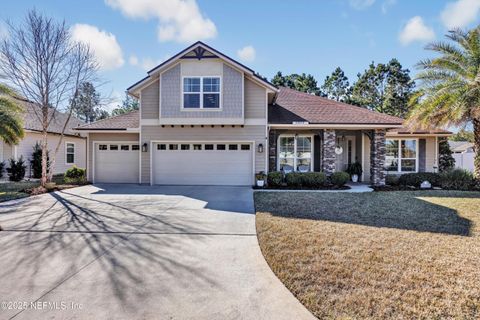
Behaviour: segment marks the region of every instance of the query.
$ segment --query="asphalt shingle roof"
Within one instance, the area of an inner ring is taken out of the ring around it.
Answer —
[[[75,130],[124,130],[134,128],[139,128],[139,121],[140,115],[138,110],[136,110],[131,112],[101,120],[91,123],[80,126]]]

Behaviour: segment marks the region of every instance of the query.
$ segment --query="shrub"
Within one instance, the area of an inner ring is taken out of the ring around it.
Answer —
[[[386,175],[385,181],[386,179],[386,184],[392,186],[398,186],[399,184],[399,176],[397,175]]]
[[[469,190],[473,189],[475,185],[475,181],[474,177],[472,173],[463,169],[452,169],[454,170],[447,171],[440,174],[440,186],[445,189],[462,190]]]
[[[292,187],[298,188],[302,186],[303,180],[303,174],[298,172],[292,172],[287,174],[286,174],[285,178],[286,180],[287,186]]]
[[[42,172],[42,150],[41,146],[37,142],[33,148],[32,158],[30,161],[31,166],[33,174],[33,178],[37,178],[37,179],[41,178]],[[49,163],[50,161],[49,156],[47,151],[47,168],[49,167]]]
[[[306,187],[313,188],[318,188],[323,187],[326,183],[326,179],[327,181],[326,175],[322,172],[308,172],[302,174],[302,185]]]
[[[360,162],[357,161],[349,165],[346,171],[348,173],[352,176],[354,175],[361,176],[363,172],[363,170],[362,166]]]
[[[82,168],[79,168],[74,165],[66,171],[64,175],[64,179],[66,183],[73,183],[75,184],[84,183],[86,179],[86,170]]]
[[[331,175],[330,179],[331,183],[335,186],[340,187],[344,186],[349,180],[350,179],[350,175],[346,172],[335,172]]]
[[[258,180],[265,180],[266,176],[264,172],[262,171],[261,171],[255,175],[255,179]]]
[[[25,162],[22,156],[17,160],[13,159],[13,158],[9,160],[9,166],[10,166],[7,170],[7,171],[9,175],[9,180],[17,182],[22,180],[25,176],[26,168]]]
[[[421,172],[419,173],[410,173],[404,174],[399,177],[398,182],[400,185],[407,186],[413,186],[417,188],[420,187],[421,183],[425,181],[431,182],[432,186],[439,186],[440,184],[440,176],[438,173],[426,172]]]
[[[0,178],[4,177],[3,176],[4,168],[5,168],[5,164],[4,162],[0,162]]]
[[[277,171],[273,172],[269,172],[267,176],[267,184],[271,187],[279,187],[282,185],[283,181],[283,173],[280,171]]]

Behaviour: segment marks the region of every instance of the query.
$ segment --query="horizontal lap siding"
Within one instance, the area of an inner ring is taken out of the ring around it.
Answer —
[[[266,99],[266,89],[262,87],[247,79],[246,78],[244,83],[245,89],[245,119],[258,119],[260,118],[265,119],[267,106]]]
[[[213,128],[205,126],[204,128],[197,126],[193,127],[187,126],[183,128],[176,126],[172,128],[166,125],[163,129],[161,126],[142,126],[142,145],[145,141],[150,145],[150,141],[154,140],[169,141],[249,141],[255,141],[254,152],[255,150],[255,171],[266,171],[265,154],[257,152],[257,145],[261,142],[264,146],[264,152],[267,150],[265,133],[266,127],[261,126],[246,126],[242,128],[236,125],[233,129],[230,125],[223,128],[216,126]],[[142,154],[141,164],[142,176],[142,183],[150,183],[150,146],[148,152]]]
[[[141,91],[141,119],[157,119],[158,121],[159,115],[159,80],[156,81]]]
[[[127,141],[138,142],[139,138],[138,133],[89,133],[89,143],[88,162],[88,166],[89,170],[87,174],[90,181],[92,181],[91,169],[93,168],[93,143],[96,141]]]

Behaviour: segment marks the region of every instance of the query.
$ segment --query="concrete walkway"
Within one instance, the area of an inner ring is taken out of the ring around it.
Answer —
[[[313,319],[312,315],[303,307],[272,273],[261,254],[255,233],[255,220],[251,188],[233,187],[155,187],[131,185],[100,185],[82,187],[10,202],[0,203],[0,224],[4,230],[0,232],[0,275],[1,319],[194,319]]]

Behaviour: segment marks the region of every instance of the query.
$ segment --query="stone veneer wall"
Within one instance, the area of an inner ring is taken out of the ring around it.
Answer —
[[[371,140],[371,146],[370,159],[371,163],[370,168],[370,180],[373,185],[377,186],[381,186],[385,185],[385,171],[384,167],[386,154],[385,139],[386,130],[382,129],[377,129],[373,131],[373,136]]]
[[[336,156],[335,151],[336,139],[336,135],[335,130],[329,129],[325,129],[323,133],[323,144],[322,163],[322,167],[323,171],[326,175],[330,175],[335,172],[335,164]]]

